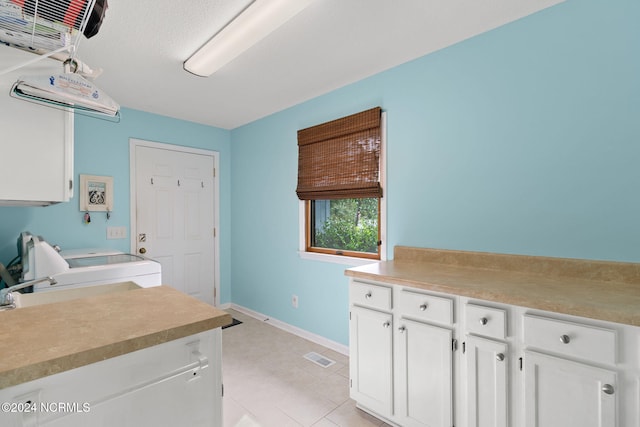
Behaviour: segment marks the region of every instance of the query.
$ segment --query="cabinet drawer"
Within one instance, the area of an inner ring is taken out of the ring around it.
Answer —
[[[507,336],[507,321],[506,310],[474,304],[465,304],[465,328],[467,333],[499,339],[505,339]]]
[[[590,361],[612,365],[616,364],[616,331],[614,330],[591,326],[528,314],[524,318],[524,341],[525,345],[567,356],[578,358]]]
[[[352,304],[384,310],[391,310],[392,306],[392,289],[388,287],[353,281],[350,286],[350,300]]]
[[[453,325],[453,299],[425,294],[406,290],[401,290],[397,303],[400,312],[403,316],[407,316],[448,325]]]

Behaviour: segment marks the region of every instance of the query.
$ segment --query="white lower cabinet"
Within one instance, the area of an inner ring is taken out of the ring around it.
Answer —
[[[567,321],[528,313],[523,315],[524,372],[525,394],[524,402],[526,427],[613,427],[618,425],[617,408],[618,385],[616,368],[618,356],[618,332],[612,328]]]
[[[424,427],[640,427],[640,327],[613,323],[421,290],[405,286],[350,279],[350,342],[351,396],[360,408],[395,426]]]
[[[350,289],[350,358],[351,396],[361,408],[396,425],[422,427],[453,427],[453,330],[449,324],[453,316],[453,300],[432,295],[374,284],[353,282]],[[393,300],[398,302],[394,307]]]
[[[526,427],[616,427],[616,372],[561,358],[526,351],[524,359],[525,385],[525,411]]]
[[[217,329],[212,330],[140,350],[0,390],[0,401],[9,404],[0,415],[0,427],[30,427],[34,426],[61,427],[170,427],[178,426],[205,427],[222,426],[221,330]]]
[[[508,344],[475,336],[467,336],[465,341],[466,381],[467,422],[469,427],[508,427],[508,423],[509,363],[509,358]]]
[[[393,385],[392,366],[392,318],[390,314],[360,307],[352,307],[350,314],[350,362],[351,394],[352,398],[376,413],[383,415],[391,414],[393,398],[392,389]]]
[[[453,425],[453,370],[452,347],[453,333],[450,329],[401,318],[397,328],[395,371],[396,381],[396,416],[402,426],[420,426],[447,427]]]

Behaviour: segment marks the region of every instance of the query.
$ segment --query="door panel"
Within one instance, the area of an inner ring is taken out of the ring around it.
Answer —
[[[350,315],[350,352],[351,396],[372,410],[389,417],[392,413],[393,402],[392,387],[392,315],[360,307],[352,307]]]
[[[467,395],[467,403],[469,422],[469,427],[507,427],[508,411],[508,345],[504,343],[473,336],[468,336],[466,341]]]
[[[526,351],[525,356],[525,411],[527,427],[614,427],[616,423],[616,374],[612,371],[564,359]],[[605,391],[605,386],[611,387],[611,392]]]
[[[452,330],[402,318],[397,330],[398,336],[397,344],[398,354],[397,366],[398,384],[398,392],[397,399],[399,411],[398,415],[402,421],[403,426],[449,427],[453,425],[453,385]]]
[[[184,263],[185,269],[185,292],[192,295],[198,292],[197,284],[201,282],[201,279],[199,275],[200,271],[199,267],[203,261],[200,253],[195,253],[193,254],[185,254],[185,259]]]

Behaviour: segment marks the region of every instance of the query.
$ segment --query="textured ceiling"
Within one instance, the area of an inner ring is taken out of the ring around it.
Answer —
[[[123,106],[228,129],[234,128],[499,26],[560,2],[562,0],[456,0],[318,0],[279,29],[208,78],[197,77],[182,70],[183,61],[250,3],[250,0],[193,0],[186,2],[163,0],[109,0],[109,7],[102,28],[96,36],[79,44],[78,57],[94,68],[102,68],[103,72],[95,83]]]

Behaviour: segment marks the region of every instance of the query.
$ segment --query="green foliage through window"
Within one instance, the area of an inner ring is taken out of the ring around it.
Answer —
[[[378,228],[378,222],[379,198],[356,198],[354,199],[322,200],[311,201],[311,209],[312,225],[311,236],[312,240],[311,245],[319,248],[334,249],[338,251],[353,251],[377,254],[379,237]]]

